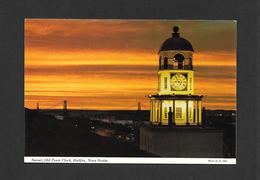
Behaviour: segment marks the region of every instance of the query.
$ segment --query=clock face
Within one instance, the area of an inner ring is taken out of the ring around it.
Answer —
[[[179,91],[184,90],[187,86],[187,78],[182,74],[176,74],[172,76],[171,81],[171,86],[173,89],[174,90]]]

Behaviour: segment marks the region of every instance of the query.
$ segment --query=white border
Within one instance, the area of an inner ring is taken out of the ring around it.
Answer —
[[[92,164],[224,164],[235,165],[236,163],[236,158],[153,158],[149,158],[139,157],[141,158],[123,157],[124,158],[106,157],[51,157],[29,156],[25,156],[24,159],[24,163],[71,163]]]

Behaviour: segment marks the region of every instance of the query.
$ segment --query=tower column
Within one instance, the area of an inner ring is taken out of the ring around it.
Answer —
[[[152,123],[152,100],[150,98],[150,123]]]
[[[154,123],[153,112],[153,99],[151,99],[151,106],[150,111],[151,109],[150,114],[150,120],[153,124]]]
[[[157,102],[156,105],[156,109],[157,113],[156,116],[157,114],[156,122],[158,123],[160,120],[160,100],[155,101]]]
[[[186,125],[189,125],[189,110],[188,106],[189,100],[186,100]]]
[[[157,100],[155,100],[154,103],[154,121],[157,122]]]
[[[197,104],[196,107],[196,113],[197,125],[199,125],[199,101],[197,99],[196,104]]]
[[[199,104],[199,121],[198,125],[201,125],[202,119],[201,121],[202,116],[201,118],[202,114],[201,115],[202,111],[202,104],[200,99]]]
[[[193,122],[191,123],[195,124],[196,122],[196,115],[195,102],[196,101],[192,100],[193,105],[192,109],[193,113],[192,120]]]
[[[161,115],[162,117],[162,110],[161,112],[162,107],[160,106],[162,106],[162,102],[161,101],[163,100],[159,100],[159,104],[160,112],[159,121],[159,125],[162,125],[162,120]]]
[[[153,102],[152,106],[152,110],[153,124],[157,123],[156,122],[156,115],[155,117],[156,113],[155,111],[157,110],[155,108],[156,104],[156,100],[153,99],[152,104]]]
[[[175,100],[173,100],[173,108],[172,112],[173,111],[172,116],[173,120],[172,118],[173,122],[174,127],[176,125],[175,118]]]
[[[159,124],[162,124],[162,100],[160,100],[160,115]]]

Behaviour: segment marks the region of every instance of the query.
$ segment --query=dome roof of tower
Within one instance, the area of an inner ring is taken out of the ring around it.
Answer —
[[[179,36],[181,35],[178,33],[179,29],[176,25],[173,29],[174,32],[172,33],[172,37],[171,37],[164,41],[159,50],[160,53],[160,51],[175,50],[181,50],[194,51],[192,46],[190,42],[187,40]]]

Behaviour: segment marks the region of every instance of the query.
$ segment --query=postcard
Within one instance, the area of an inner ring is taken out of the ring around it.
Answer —
[[[237,123],[236,72],[236,54],[237,22],[232,20],[151,20],[95,19],[40,19],[26,18],[24,22],[24,71],[25,141],[24,163],[108,163],[161,164],[236,164],[236,127]]]

